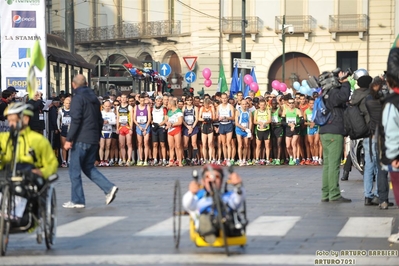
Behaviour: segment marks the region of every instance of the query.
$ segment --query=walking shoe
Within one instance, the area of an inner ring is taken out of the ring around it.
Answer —
[[[295,160],[295,165],[300,165],[300,160],[298,159]]]
[[[125,162],[121,160],[120,160],[118,164],[120,166],[124,166],[125,164]]]
[[[103,163],[104,168],[105,167],[109,167],[109,162],[105,160]]]
[[[341,181],[348,181],[349,173],[349,172],[344,170],[343,173],[342,178],[341,176]]]
[[[109,205],[115,198],[115,196],[118,190],[118,187],[114,186],[113,186],[110,192],[111,193],[109,193],[105,196],[106,198],[106,205]]]
[[[302,162],[301,160],[299,164],[301,165],[305,165],[306,161],[305,159],[302,159]],[[297,164],[298,166],[299,159],[297,159]]]
[[[143,166],[144,162],[140,160],[140,161],[137,162],[137,166]]]
[[[320,164],[318,165],[323,165],[323,160],[321,159],[319,159],[318,163]]]
[[[165,158],[162,162],[162,166],[167,166],[168,164],[167,160]]]
[[[365,201],[364,205],[367,206],[374,206],[379,205],[378,201],[378,197],[375,196],[371,198],[367,197],[365,197]]]
[[[334,203],[350,203],[351,201],[351,199],[343,198],[345,197],[340,196],[340,197],[334,200],[330,200],[329,202]]]
[[[85,208],[85,205],[83,204],[76,204],[70,201],[65,203],[62,206],[65,208]]]
[[[143,166],[148,166],[149,165],[147,161],[146,160],[143,164]]]
[[[384,203],[379,204],[379,208],[382,209],[388,209],[388,207],[390,207],[394,206],[394,204],[390,202],[386,201],[382,202]]]
[[[399,243],[399,233],[395,234],[392,234],[388,239],[389,242],[395,243]]]
[[[288,164],[291,166],[295,165],[295,162],[291,157]]]
[[[68,166],[67,167],[67,162],[65,161],[63,161],[61,165],[62,168],[67,168]]]

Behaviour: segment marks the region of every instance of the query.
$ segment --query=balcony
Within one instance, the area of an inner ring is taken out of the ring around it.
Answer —
[[[368,28],[368,20],[367,15],[363,14],[353,14],[351,15],[330,15],[329,18],[329,32],[332,33],[332,37],[335,41],[336,37],[336,33],[339,32],[358,32],[359,34],[359,38],[362,39],[363,37],[364,32],[366,32]]]
[[[75,44],[84,45],[88,45],[109,42],[119,42],[142,39],[151,39],[173,37],[179,36],[181,33],[181,21],[173,21],[165,20],[163,21],[157,21],[133,23],[123,23],[120,28],[117,25],[98,27],[75,29]],[[65,31],[53,31],[52,34],[54,34],[65,39]]]
[[[303,33],[306,40],[309,38],[309,35],[316,26],[316,21],[312,16],[306,15],[304,16],[285,16],[285,25],[289,25],[289,24],[293,26],[295,31],[295,34],[299,33]],[[282,40],[282,32],[283,20],[283,16],[276,16],[275,19],[275,33],[279,35],[279,39]]]
[[[227,41],[228,41],[231,34],[235,34],[237,35],[242,33],[242,18],[240,17],[223,17],[222,20],[222,33],[225,34]],[[256,39],[256,35],[260,33],[262,31],[263,25],[263,21],[258,17],[247,17],[246,22],[246,29],[245,27],[246,34],[251,34],[252,40],[255,41]]]

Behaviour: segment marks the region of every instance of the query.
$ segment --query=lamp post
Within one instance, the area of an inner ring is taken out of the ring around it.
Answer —
[[[246,14],[246,0],[242,0],[242,31],[241,36],[242,34],[241,47],[241,59],[246,59],[246,33],[245,29],[247,25]],[[241,88],[244,90],[245,87],[244,82],[245,69],[243,67],[241,70],[241,78],[240,80],[241,84]]]
[[[286,29],[288,29],[288,32],[291,36],[294,32],[294,28],[292,24],[285,24],[285,14],[283,15],[282,30],[282,44],[283,48],[282,55],[282,82],[285,83],[285,39]]]

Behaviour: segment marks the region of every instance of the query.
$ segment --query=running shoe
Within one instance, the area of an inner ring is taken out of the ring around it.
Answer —
[[[223,159],[222,166],[226,166],[227,164],[227,160],[225,159],[224,161]]]
[[[158,164],[158,160],[156,159],[155,158],[152,164],[152,166],[157,166]]]
[[[291,157],[288,164],[291,166],[295,165],[295,162]]]
[[[300,165],[300,160],[298,159],[296,159],[295,162],[296,165]]]
[[[323,159],[319,159],[319,165],[323,165]]]
[[[130,165],[131,167],[131,161],[128,160],[128,162],[127,160],[125,166],[129,167]]]
[[[267,166],[271,164],[272,163],[268,160],[265,160],[264,164]]]
[[[140,160],[140,161],[137,162],[137,166],[143,166],[144,162]]]
[[[183,159],[182,162],[181,162],[184,167],[187,163],[186,159]]]
[[[230,165],[234,165],[235,163],[234,159],[231,159],[230,161]]]
[[[105,160],[103,163],[104,168],[105,167],[109,167],[109,162]]]
[[[239,162],[239,166],[245,166],[245,161],[240,161],[242,160],[238,161]]]
[[[111,159],[109,162],[109,166],[114,166],[114,161]]]
[[[305,159],[302,159],[302,162],[301,160],[299,164],[301,165],[305,165],[306,161]],[[297,159],[297,162],[299,162],[299,159]],[[297,164],[298,166],[298,163]]]
[[[257,160],[255,160],[254,164],[257,165],[258,165],[262,164],[263,166],[263,161]]]
[[[149,165],[147,161],[144,161],[143,164],[143,166],[148,166]]]
[[[67,162],[65,161],[63,161],[61,165],[62,168],[67,168],[68,166],[67,167]]]
[[[162,166],[167,166],[168,164],[167,160],[165,158],[162,162]]]
[[[125,166],[126,162],[121,160],[119,162],[119,166]]]
[[[280,159],[276,159],[275,161],[275,165],[280,165]]]
[[[226,166],[231,166],[232,164],[230,160],[227,160],[226,162]],[[234,161],[233,164],[234,166]]]
[[[252,161],[250,159],[248,160],[247,161],[247,165],[253,165]]]
[[[311,165],[311,161],[312,160],[308,159],[305,161],[305,165]]]

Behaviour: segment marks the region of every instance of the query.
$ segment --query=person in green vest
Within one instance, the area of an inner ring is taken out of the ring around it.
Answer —
[[[255,110],[254,115],[254,125],[256,125],[256,144],[255,157],[256,159],[255,164],[259,164],[260,153],[262,144],[262,141],[264,141],[265,147],[266,157],[266,161],[263,163],[267,165],[270,164],[269,157],[270,159],[270,133],[271,115],[271,110],[266,108],[266,101],[262,98],[259,102],[259,109]]]
[[[305,124],[307,128],[306,140],[309,145],[312,158],[312,160],[311,164],[314,165],[319,165],[320,136],[319,133],[319,126],[315,125],[315,123],[311,120],[313,111],[314,103],[315,99],[309,99],[309,107],[305,110],[304,115]]]
[[[276,98],[273,98],[271,104],[271,134],[272,144],[273,154],[275,159],[272,162],[273,165],[279,165],[282,163],[280,162],[282,147],[282,139],[284,135],[284,132],[283,127],[281,123],[281,118],[283,109],[279,107],[278,102]]]

